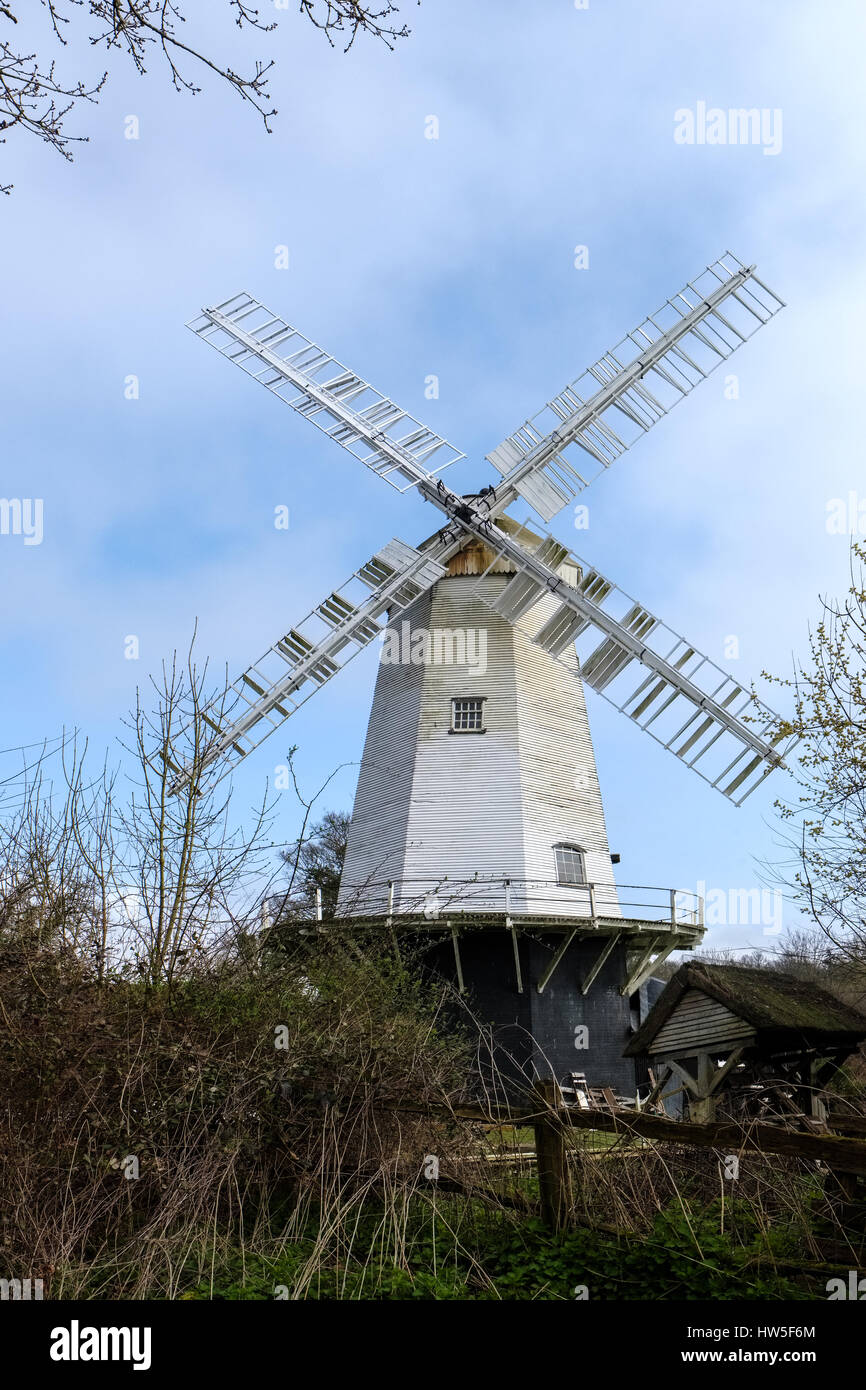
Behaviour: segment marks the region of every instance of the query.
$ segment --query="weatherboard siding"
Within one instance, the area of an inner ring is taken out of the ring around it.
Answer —
[[[597,911],[618,913],[600,792],[582,689],[574,659],[555,660],[483,602],[501,592],[509,577],[494,574],[486,577],[458,576],[442,580],[404,616],[414,628],[485,631],[487,638],[486,671],[467,665],[380,665],[358,784],[341,889],[341,910],[350,912],[353,889],[373,879],[395,879],[406,902],[416,893],[411,885],[489,877],[514,879],[513,911],[589,915],[586,892],[549,888],[555,879],[554,844],[563,841],[580,845],[586,853],[588,879],[601,885]],[[459,696],[483,697],[485,734],[451,733],[451,700]],[[521,880],[540,880],[548,887],[534,890],[518,887]],[[538,627],[546,617],[545,605],[538,605]]]
[[[351,915],[360,892],[369,911],[369,884],[403,879],[409,811],[413,784],[419,713],[423,692],[424,668],[420,666],[393,666],[380,663],[362,758],[339,893],[338,912]],[[423,595],[404,615],[415,626],[429,626],[430,593]],[[382,888],[382,910],[387,906],[387,890]]]
[[[660,1055],[686,1056],[693,1052],[711,1049],[722,1044],[747,1042],[756,1036],[754,1028],[723,1005],[697,989],[691,988],[685,992],[651,1043],[651,1054]]]
[[[449,879],[464,880],[479,877],[525,877],[522,826],[515,677],[513,654],[514,629],[473,593],[479,584],[498,591],[507,578],[456,577],[438,582],[433,592],[430,627],[442,630],[484,630],[487,639],[486,667],[426,665],[418,731],[414,780],[409,813],[405,876],[414,880]],[[484,733],[451,733],[451,700],[462,696],[483,698]]]
[[[517,684],[518,719],[525,856],[529,879],[553,879],[556,873],[552,846],[561,842],[577,844],[585,851],[587,881],[597,885],[596,909],[599,914],[620,915],[617,900],[599,782],[577,659],[572,646],[558,659],[554,659],[520,630],[515,631],[515,659],[519,677]],[[532,625],[541,626],[558,603],[549,599],[532,611]],[[590,912],[587,894],[579,891],[573,895],[578,916]]]

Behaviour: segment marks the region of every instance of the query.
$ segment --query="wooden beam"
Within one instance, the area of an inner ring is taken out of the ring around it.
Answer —
[[[744,1126],[729,1121],[697,1124],[645,1113],[622,1110],[612,1113],[604,1109],[583,1110],[569,1106],[560,1109],[557,1117],[560,1123],[575,1128],[636,1135],[683,1145],[721,1150],[728,1153],[745,1151],[792,1156],[814,1161],[819,1160],[835,1170],[866,1175],[866,1143],[862,1139],[800,1132],[758,1121]],[[534,1123],[539,1112],[527,1107],[485,1107],[477,1105],[462,1104],[454,1107],[413,1107],[424,1113],[432,1113],[490,1124]],[[407,1104],[398,1108],[409,1111],[414,1108]]]
[[[831,1109],[828,1115],[827,1124],[829,1129],[844,1134],[866,1137],[866,1116],[854,1113],[850,1114],[842,1113]]]
[[[713,1093],[718,1089],[722,1082],[735,1067],[738,1063],[745,1050],[744,1046],[735,1049],[726,1060],[721,1068],[716,1069],[711,1078],[709,1086],[709,1093]]]
[[[639,958],[637,964],[633,966],[620,993],[624,996],[632,994],[640,985],[649,973],[652,967],[652,958],[654,953],[660,949],[664,937],[660,935],[654,935],[651,939],[649,944]]]
[[[789,1130],[764,1122],[749,1122],[746,1126],[727,1121],[700,1125],[642,1112],[618,1110],[613,1114],[603,1109],[582,1110],[575,1106],[560,1107],[556,1117],[558,1122],[573,1128],[631,1134],[676,1144],[738,1152],[776,1153],[821,1162],[834,1169],[866,1176],[866,1143],[862,1139]],[[391,1108],[408,1113],[437,1114],[446,1119],[460,1119],[489,1126],[508,1124],[534,1124],[540,1113],[536,1107],[463,1103],[454,1106],[414,1105],[407,1101]]]
[[[713,1060],[705,1049],[697,1054],[697,1065],[698,1075],[697,1086],[689,1105],[690,1119],[697,1123],[711,1123],[715,1118],[715,1102],[712,1092]]]
[[[541,977],[536,986],[537,992],[541,994],[553,975],[577,933],[578,928],[573,928],[558,949],[548,967]]]
[[[512,943],[516,978],[517,992],[521,994],[524,992],[522,975],[519,954],[519,944],[516,930],[513,925],[509,925],[509,931],[512,939]]]
[[[822,1094],[824,1081],[828,1080],[837,1065],[833,1059],[825,1056],[819,1056],[809,1060],[809,1103],[811,1116],[822,1124],[826,1124],[828,1111],[828,1104],[826,1096]]]
[[[559,1086],[555,1080],[541,1080],[536,1083],[535,1089],[543,1109],[534,1123],[538,1179],[542,1218],[547,1226],[554,1231],[562,1230],[568,1222],[572,1205],[570,1178],[564,1126],[559,1119],[562,1108]]]
[[[587,973],[581,985],[581,993],[586,996],[612,951],[622,936],[621,932],[609,938],[596,960]]]
[[[465,993],[465,986],[459,947],[459,934],[457,926],[452,926],[451,931],[456,970],[457,974],[459,992],[461,995]]]
[[[672,1074],[672,1070],[668,1064],[664,1064],[659,1079],[655,1080],[651,1069],[649,1069],[652,1082],[652,1089],[645,1101],[641,1101],[641,1110],[651,1105],[659,1098]]]
[[[697,1097],[699,1092],[699,1083],[681,1064],[673,1060],[669,1059],[665,1064],[670,1070],[675,1075],[682,1081],[686,1090],[692,1095]]]

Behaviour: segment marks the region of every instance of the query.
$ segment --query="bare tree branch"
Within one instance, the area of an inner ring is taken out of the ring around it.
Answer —
[[[852,546],[850,587],[844,600],[822,600],[822,616],[810,636],[810,659],[788,680],[769,677],[795,691],[795,714],[782,732],[796,732],[801,739],[796,777],[799,794],[795,800],[776,803],[787,832],[783,838],[793,861],[778,870],[834,949],[854,962],[866,959],[866,546],[857,542]]]
[[[181,0],[39,0],[50,25],[46,41],[70,52],[70,39],[79,39],[112,57],[115,52],[125,53],[140,75],[147,75],[147,57],[155,51],[165,60],[174,90],[195,94],[203,90],[181,64],[203,69],[228,85],[258,112],[267,132],[277,111],[271,104],[268,83],[274,60],[255,59],[251,70],[243,74],[205,50],[204,42],[179,38],[179,26],[188,23]],[[7,131],[17,130],[37,137],[71,161],[73,144],[87,142],[88,136],[68,134],[65,119],[80,102],[96,103],[108,79],[109,69],[93,80],[60,74],[55,57],[47,56],[44,49],[0,38],[0,143],[5,143]],[[393,48],[397,39],[408,37],[408,27],[391,22],[399,8],[388,0],[300,0],[299,12],[334,45],[334,35],[346,36],[345,51],[352,47],[359,33],[366,33]],[[265,21],[248,0],[223,0],[237,28],[271,34],[277,26],[275,21]],[[12,0],[0,0],[0,23],[19,24]],[[13,185],[0,185],[0,192],[9,193]]]

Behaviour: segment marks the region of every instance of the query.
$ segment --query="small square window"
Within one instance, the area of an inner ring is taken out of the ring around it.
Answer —
[[[483,698],[454,698],[452,702],[452,718],[451,731],[461,733],[484,732],[483,719]]]

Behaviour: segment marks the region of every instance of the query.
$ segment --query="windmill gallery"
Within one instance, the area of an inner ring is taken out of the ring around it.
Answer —
[[[671,952],[697,945],[704,931],[702,902],[691,892],[616,883],[584,698],[588,684],[737,806],[784,760],[788,745],[773,714],[698,650],[543,528],[551,519],[784,306],[749,267],[726,252],[486,456],[498,479],[467,496],[451,491],[440,475],[463,454],[246,293],[203,311],[191,329],[399,492],[415,489],[445,517],[441,528],[415,546],[393,538],[231,684],[228,701],[207,715],[214,736],[203,757],[216,779],[226,774],[375,639],[410,658],[380,661],[335,914],[341,926],[419,936],[433,968],[450,978],[483,1024],[494,1061],[511,1076],[568,1078],[577,1064],[590,1082],[632,1094],[642,1061],[622,1053],[647,1011],[652,972]],[[463,647],[451,641],[447,660],[433,660],[435,633],[463,634]],[[411,633],[432,638],[413,661]],[[540,520],[519,520],[512,512],[523,501]],[[181,767],[173,783],[179,791],[191,773]]]

